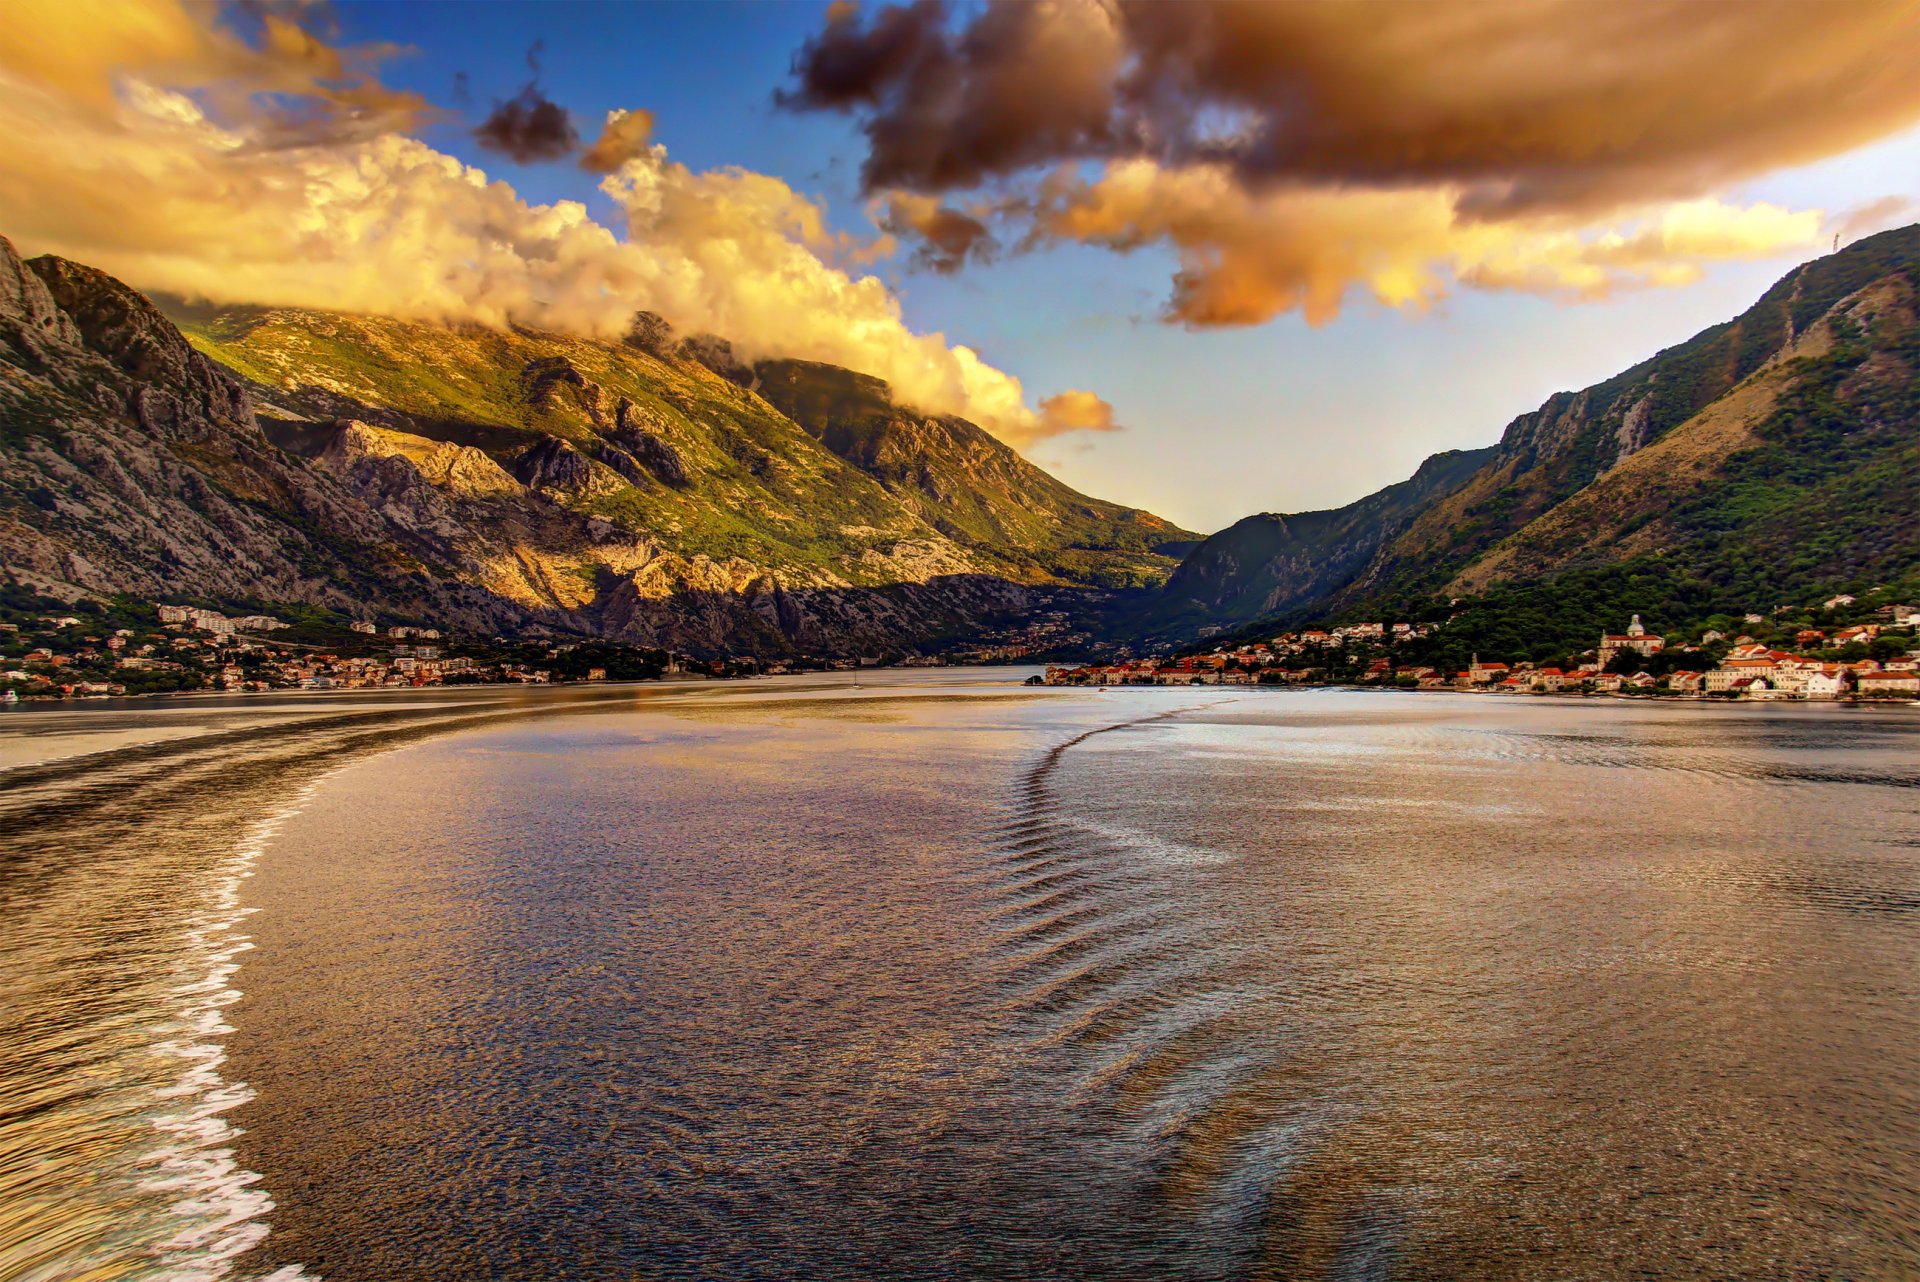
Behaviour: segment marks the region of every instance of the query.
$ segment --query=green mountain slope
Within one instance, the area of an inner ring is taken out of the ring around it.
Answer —
[[[755,366],[756,391],[837,455],[877,479],[896,501],[947,536],[972,547],[990,548],[1011,562],[1028,562],[1049,575],[1117,587],[1152,586],[1164,579],[1170,563],[1165,551],[1194,537],[1152,514],[1093,499],[1072,490],[969,421],[950,416],[918,416],[892,406],[884,382],[829,365],[791,360],[762,362]]]
[[[1884,352],[1876,371],[1838,399],[1850,405],[1871,386],[1882,399],[1902,383],[1903,296],[1920,261],[1920,226],[1874,236],[1786,275],[1746,312],[1585,391],[1557,396],[1509,426],[1493,459],[1456,492],[1431,508],[1346,587],[1320,604],[1325,611],[1405,607],[1434,597],[1472,595],[1499,581],[1523,581],[1578,564],[1601,565],[1661,549],[1695,533],[1663,520],[1677,505],[1712,510],[1735,538],[1716,542],[1715,560],[1736,553],[1744,530],[1774,506],[1742,507],[1720,491],[1741,471],[1748,478],[1784,464],[1778,453],[1761,447],[1782,438],[1774,420],[1789,401],[1796,403],[1819,362],[1830,372]],[[1766,482],[1799,496],[1813,481],[1797,463]],[[1877,418],[1896,444],[1914,423],[1890,406]],[[1821,480],[1842,505],[1856,459]],[[1749,588],[1763,594],[1787,586],[1770,572],[1750,577]],[[1858,334],[1859,317],[1883,313],[1884,318]],[[1854,572],[1845,561],[1823,571],[1837,577]],[[1836,324],[1853,338],[1833,351]]]
[[[1743,313],[1590,388],[1557,395],[1511,424],[1483,462],[1448,492],[1434,495],[1357,567],[1342,565],[1317,545],[1300,576],[1321,586],[1276,606],[1262,625],[1392,618],[1450,620],[1443,636],[1459,652],[1552,658],[1590,646],[1594,620],[1640,612],[1657,629],[1885,584],[1920,584],[1920,288],[1920,226],[1885,232],[1793,270]],[[1238,623],[1237,603],[1256,597],[1269,580],[1239,564],[1209,584],[1216,622]],[[1195,601],[1184,565],[1161,595],[1165,603]]]
[[[756,381],[714,338],[664,344],[658,322],[624,342],[594,342],[551,333],[444,327],[289,309],[205,309],[170,303],[171,320],[137,293],[86,267],[47,258],[23,265],[7,245],[0,267],[14,286],[0,297],[0,409],[7,423],[0,487],[0,552],[9,571],[46,585],[314,604],[503,628],[543,625],[699,650],[847,649],[965,637],[993,620],[1045,606],[1077,619],[1101,608],[1104,586],[1157,582],[1175,563],[1153,549],[1184,534],[1150,515],[1075,495],[963,420],[922,418],[892,404],[884,385],[823,366],[817,377],[863,387],[885,447],[856,463],[745,385]]]
[[[1422,511],[1463,484],[1495,451],[1490,447],[1472,451],[1450,451],[1427,458],[1413,477],[1339,509],[1295,514],[1256,514],[1206,539],[1188,555],[1165,585],[1127,625],[1129,631],[1151,638],[1190,634],[1201,626],[1231,627],[1300,607],[1342,587]]]

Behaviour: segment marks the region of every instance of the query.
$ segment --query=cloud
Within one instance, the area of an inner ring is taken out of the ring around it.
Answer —
[[[651,137],[654,121],[653,113],[643,110],[615,110],[609,114],[600,136],[581,157],[579,166],[591,172],[610,173],[628,161],[643,155]]]
[[[1842,212],[1833,219],[1832,229],[1843,244],[1876,232],[1911,222],[1920,207],[1913,198],[1902,195],[1887,195],[1852,207]]]
[[[1079,389],[1069,389],[1040,401],[1040,422],[1026,434],[1025,441],[1031,441],[1078,431],[1108,433],[1122,430],[1115,421],[1113,406],[1093,392]]]
[[[895,192],[876,204],[875,223],[886,233],[916,241],[915,264],[943,274],[955,273],[969,261],[986,261],[994,255],[998,244],[985,221],[933,198],[905,192]]]
[[[1232,0],[1038,0],[993,4],[956,30],[939,0],[880,8],[869,23],[842,9],[795,56],[796,84],[779,97],[786,106],[855,112],[869,140],[867,186],[937,191],[1064,160],[1148,158],[1167,164],[1222,163],[1246,180],[1368,185],[1445,184],[1463,188],[1476,208],[1583,207],[1696,195],[1709,185],[1848,149],[1920,118],[1920,30],[1907,0],[1862,0],[1840,7],[1771,0],[1704,9],[1692,0],[1639,0],[1602,7],[1573,0],[1491,0],[1465,7],[1396,0],[1354,4],[1247,4]]]
[[[544,95],[534,83],[528,83],[514,98],[496,102],[492,113],[472,132],[476,142],[483,148],[509,157],[521,164],[562,159],[578,148],[580,139],[568,113]]]
[[[726,334],[743,352],[829,361],[889,380],[903,400],[930,412],[959,413],[1011,437],[1039,422],[1017,381],[941,335],[911,332],[896,299],[880,280],[846,269],[872,247],[829,230],[821,207],[777,179],[737,169],[697,172],[670,160],[661,146],[633,149],[638,120],[610,130],[627,153],[600,184],[621,214],[618,228],[596,222],[580,202],[529,203],[505,183],[394,130],[367,133],[366,104],[389,104],[397,121],[426,112],[425,103],[389,92],[368,76],[339,82],[331,73],[365,57],[280,36],[258,51],[212,23],[213,11],[162,0],[131,0],[95,7],[78,0],[53,6],[38,39],[0,45],[0,228],[32,252],[54,252],[96,265],[141,287],[232,303],[302,306],[424,319],[527,325],[617,338],[641,309],[659,312],[684,331]],[[288,119],[312,121],[305,145],[284,146]]]
[[[1119,141],[1107,135],[1115,114],[1117,82],[1127,55],[1124,24],[1116,12],[1102,4],[1038,0],[989,6],[965,31],[952,32],[941,0],[918,0],[907,6],[883,6],[866,25],[851,6],[829,12],[826,27],[795,56],[796,86],[776,96],[789,109],[835,109],[859,114],[870,145],[861,178],[869,192],[892,187],[939,192],[1067,157],[1114,154]]]
[[[1784,222],[1759,207],[1742,216],[1696,206],[1745,178],[1843,152],[1920,120],[1920,29],[1909,0],[1862,0],[1843,6],[1776,0],[1705,6],[1690,0],[1492,0],[1470,5],[1433,5],[1426,0],[1261,4],[1224,0],[1005,0],[955,16],[938,0],[861,11],[839,6],[797,54],[782,107],[849,113],[866,135],[863,187],[892,201],[903,191],[933,200],[966,190],[990,197],[1014,244],[1075,237],[1126,249],[1162,242],[1181,257],[1170,316],[1199,325],[1262,319],[1280,298],[1323,319],[1351,283],[1366,283],[1380,298],[1431,299],[1437,280],[1510,287],[1529,280],[1584,296],[1626,283],[1684,280],[1706,261],[1800,245],[1802,214]],[[1249,238],[1254,227],[1301,243],[1263,246]],[[1203,188],[1223,205],[1211,213],[1192,197]],[[1344,231],[1328,221],[1335,210],[1357,219]],[[1619,234],[1633,243],[1607,250],[1598,243]],[[1118,221],[1123,207],[1140,212],[1138,225]]]
[[[208,115],[248,121],[247,145],[257,150],[350,143],[391,131],[410,129],[438,115],[420,96],[384,87],[375,75],[379,62],[399,51],[388,45],[331,46],[279,10],[266,8],[253,15],[254,41],[206,22],[179,4],[131,0],[59,0],[30,6],[31,24],[16,19],[10,39],[0,46],[0,68],[20,91],[56,99],[63,113],[102,128],[110,128],[120,106],[114,70],[140,66],[146,85],[159,89],[193,88]]]
[[[1452,194],[1442,191],[1250,191],[1223,165],[1166,170],[1147,160],[1113,163],[1094,181],[1056,178],[1032,210],[1033,236],[1102,245],[1123,252],[1162,242],[1175,247],[1180,263],[1166,318],[1194,327],[1250,325],[1296,309],[1313,325],[1330,321],[1356,289],[1392,307],[1426,308],[1460,285],[1592,299],[1626,287],[1680,283],[1697,278],[1702,260],[1761,256],[1817,242],[1820,216],[1762,204],[1744,208],[1709,200],[1679,203],[1644,221],[1596,231],[1549,219],[1478,220],[1461,215]]]

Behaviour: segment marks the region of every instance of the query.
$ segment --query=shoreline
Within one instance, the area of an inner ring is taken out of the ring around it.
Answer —
[[[1190,692],[1196,690],[1271,691],[1339,690],[1360,693],[1385,693],[1424,696],[1460,696],[1517,700],[1544,699],[1565,702],[1609,701],[1619,703],[1653,703],[1712,706],[1804,706],[1845,705],[1879,707],[1920,707],[1920,698],[1866,698],[1851,696],[1817,699],[1774,698],[1765,700],[1745,697],[1719,699],[1696,695],[1653,694],[1629,695],[1612,692],[1572,693],[1557,691],[1511,692],[1449,688],[1425,689],[1345,683],[1222,684],[1177,685],[1144,682],[1135,684],[1060,683],[1040,686],[1047,689],[1138,691],[1162,689]]]

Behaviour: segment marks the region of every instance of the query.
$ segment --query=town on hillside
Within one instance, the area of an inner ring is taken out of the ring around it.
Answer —
[[[1779,607],[1772,616],[1751,612],[1738,620],[1748,631],[1703,627],[1696,635],[1670,638],[1652,633],[1636,614],[1623,632],[1602,633],[1594,649],[1553,664],[1475,656],[1464,669],[1444,670],[1400,656],[1446,625],[1372,622],[1280,633],[1268,639],[1174,657],[1142,657],[1112,663],[1048,667],[1042,680],[1049,685],[1353,685],[1531,695],[1630,695],[1749,700],[1916,699],[1920,689],[1920,607],[1894,602],[1855,610],[1860,599],[1844,593],[1811,607]],[[1809,615],[1850,620],[1827,627],[1792,625],[1791,618]]]

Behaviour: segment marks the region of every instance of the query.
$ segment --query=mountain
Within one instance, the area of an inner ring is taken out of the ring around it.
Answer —
[[[1400,522],[1360,565],[1328,548],[1295,576],[1318,586],[1272,612],[1287,622],[1454,615],[1462,635],[1475,627],[1488,653],[1563,652],[1569,630],[1589,631],[1593,618],[1640,612],[1655,626],[1671,626],[1717,612],[1744,613],[1845,586],[1903,582],[1920,573],[1920,225],[1878,234],[1789,272],[1745,312],[1592,387],[1556,396],[1513,422],[1468,477],[1394,512]],[[1273,576],[1245,561],[1208,586],[1225,622],[1238,622],[1233,605],[1266,592]],[[1184,564],[1160,595],[1167,609],[1181,609],[1193,598]]]
[[[1201,627],[1231,627],[1314,603],[1346,584],[1374,558],[1382,547],[1435,502],[1457,489],[1495,454],[1494,446],[1477,450],[1444,452],[1427,458],[1412,477],[1339,509],[1293,514],[1264,513],[1250,516],[1199,543],[1133,621],[1130,628],[1149,637],[1188,634]]]
[[[964,419],[923,416],[894,403],[885,383],[828,366],[742,365],[719,338],[676,340],[662,320],[642,314],[623,343],[287,309],[161,306],[101,272],[53,257],[24,261],[0,238],[0,562],[13,577],[52,588],[322,609],[499,631],[542,627],[705,651],[856,650],[960,638],[1043,605],[1075,622],[1103,606],[1106,588],[1158,583],[1176,562],[1158,549],[1192,536],[1149,514],[1079,496]],[[804,426],[782,410],[805,387],[822,408]]]
[[[895,500],[951,539],[1032,559],[1049,574],[1116,587],[1158,586],[1173,562],[1167,558],[1187,549],[1193,536],[1149,514],[1078,494],[972,423],[953,416],[902,416],[888,401],[884,382],[820,362],[765,361],[755,366],[757,391],[836,455],[877,479]]]

